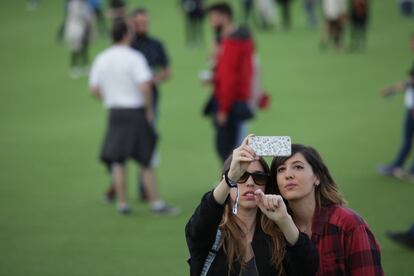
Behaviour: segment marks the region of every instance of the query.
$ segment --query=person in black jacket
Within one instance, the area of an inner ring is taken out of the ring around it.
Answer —
[[[299,231],[288,212],[283,200],[279,195],[271,194],[276,187],[270,185],[269,176],[269,167],[263,158],[258,158],[248,143],[249,135],[226,161],[223,167],[223,178],[215,189],[205,194],[185,228],[186,238],[190,253],[190,275],[238,275],[313,275],[317,272],[319,259],[316,249],[307,236]],[[220,230],[221,236],[218,250],[207,272],[202,274],[207,257],[211,260],[211,249],[216,240],[217,231]]]
[[[368,0],[350,0],[350,12],[349,10],[350,17],[350,32],[351,38],[350,51],[361,51],[365,50],[366,46],[366,38],[367,28],[369,17],[369,4]]]

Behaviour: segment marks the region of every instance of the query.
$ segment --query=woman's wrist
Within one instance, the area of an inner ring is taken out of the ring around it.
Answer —
[[[283,233],[286,239],[290,245],[294,245],[297,241],[299,237],[299,231],[292,218],[289,214],[286,218],[281,219],[276,222],[275,222]]]
[[[227,184],[223,178],[218,185],[217,185],[213,191],[213,195],[215,199],[219,204],[223,205],[225,202],[230,192],[230,188]]]
[[[232,181],[235,182],[237,182],[238,181],[240,177],[236,176],[238,175],[233,172],[234,171],[229,170],[227,173],[227,178]]]
[[[285,217],[281,218],[280,218],[276,221],[275,222],[279,227],[279,228],[283,229],[281,228],[286,228],[290,226],[291,226],[292,222],[294,224],[292,217],[288,214]]]

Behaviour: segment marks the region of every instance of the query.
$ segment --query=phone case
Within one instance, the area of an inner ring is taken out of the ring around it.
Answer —
[[[253,148],[257,155],[262,156],[291,156],[291,138],[288,136],[254,136],[249,139],[249,146]]]

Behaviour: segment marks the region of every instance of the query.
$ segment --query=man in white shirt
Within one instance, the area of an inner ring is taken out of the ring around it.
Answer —
[[[328,43],[327,39],[333,41],[337,49],[337,50],[341,50],[342,45],[343,27],[344,21],[346,14],[347,8],[347,4],[346,0],[322,0],[322,9],[326,24],[326,32],[325,37],[322,38],[322,43],[326,45]]]
[[[123,22],[116,22],[112,30],[113,46],[107,49],[97,56],[93,64],[90,75],[89,84],[92,95],[101,100],[109,113],[108,127],[101,154],[101,159],[110,169],[118,201],[118,211],[123,214],[129,213],[130,209],[127,202],[125,178],[125,163],[130,157],[139,163],[152,211],[159,214],[176,215],[180,210],[169,206],[160,200],[157,189],[154,170],[150,164],[157,140],[157,135],[152,125],[154,118],[152,103],[151,85],[152,73],[143,55],[130,47],[130,35],[127,24]]]

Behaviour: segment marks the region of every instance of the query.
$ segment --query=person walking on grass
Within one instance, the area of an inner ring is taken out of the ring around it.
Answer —
[[[337,51],[343,51],[343,34],[344,26],[346,18],[347,6],[347,0],[322,0],[322,8],[323,14],[325,21],[324,27],[322,30],[320,46],[321,46],[321,49],[325,49],[329,47],[332,43]]]
[[[414,160],[411,167],[408,171],[404,171],[402,167],[406,160],[411,150],[412,145],[412,141],[414,137],[414,67],[414,62],[411,69],[409,72],[409,78],[403,81],[401,81],[391,86],[383,88],[380,93],[384,97],[403,92],[405,93],[405,97],[404,101],[406,109],[406,113],[403,126],[403,142],[397,156],[393,162],[389,164],[380,166],[376,169],[381,175],[390,176],[394,176],[406,180],[414,181]],[[413,54],[414,52],[414,31],[410,38],[410,49]]]
[[[378,168],[378,172],[382,175],[390,176],[394,176],[403,180],[414,182],[414,160],[409,170],[406,171],[402,168],[405,161],[410,153],[412,146],[412,141],[414,137],[414,63],[409,73],[410,79],[398,83],[392,86],[386,88],[381,91],[381,96],[386,96],[404,91],[405,95],[405,99],[406,113],[404,122],[403,141],[399,152],[395,160],[389,165],[383,165]],[[409,229],[404,231],[387,231],[386,233],[387,237],[396,243],[406,247],[410,249],[414,249],[414,222]],[[414,54],[414,33],[412,33],[410,42],[411,50]]]
[[[212,27],[219,36],[218,43],[215,54],[214,66],[214,72],[212,80],[213,90],[213,96],[210,103],[204,112],[212,117],[215,130],[215,136],[216,148],[220,158],[223,163],[245,136],[246,122],[254,116],[253,111],[249,104],[251,97],[251,91],[253,83],[254,65],[254,57],[255,51],[254,42],[249,31],[243,27],[238,27],[233,24],[233,13],[231,7],[226,3],[216,3],[209,7],[208,11],[210,23]]]
[[[308,24],[311,27],[316,27],[318,24],[317,14],[317,10],[319,3],[319,1],[317,0],[303,0],[303,6],[306,13]]]
[[[381,91],[381,95],[385,97],[398,93],[405,92],[405,103],[406,113],[403,126],[403,140],[399,151],[393,162],[387,165],[382,165],[378,167],[378,172],[383,175],[393,176],[407,181],[414,182],[414,160],[411,166],[408,170],[404,170],[403,166],[411,151],[414,135],[414,64],[409,73],[409,79],[385,88]]]
[[[362,51],[366,49],[366,43],[367,29],[369,18],[369,0],[351,0],[350,5],[349,18],[350,16],[350,34],[351,38],[350,49],[352,51]]]
[[[62,30],[63,30],[65,40],[71,52],[70,61],[70,77],[75,79],[87,74],[89,69],[88,67],[89,63],[89,45],[93,35],[94,16],[86,0],[68,0],[66,8],[66,13],[65,22]]]
[[[108,126],[101,153],[101,160],[109,167],[116,192],[118,203],[118,211],[122,214],[131,213],[127,198],[126,181],[126,161],[131,158],[138,162],[144,182],[152,212],[165,215],[175,215],[179,213],[179,209],[169,206],[161,200],[158,192],[154,169],[150,165],[157,140],[157,135],[152,124],[154,119],[151,88],[152,73],[143,55],[130,47],[131,38],[127,24],[123,21],[119,21],[114,24],[112,31],[113,46],[105,50],[96,57],[91,70],[89,84],[92,95],[101,100],[109,113]]]
[[[159,85],[168,80],[171,74],[169,57],[162,42],[155,38],[149,35],[149,30],[150,18],[147,10],[138,7],[132,14],[130,19],[134,34],[131,43],[131,47],[143,54],[152,72],[151,88],[153,109],[154,111],[154,127],[156,128],[160,113],[159,110],[159,99],[160,101]],[[142,182],[142,178],[140,178],[140,182],[138,185],[138,195],[141,200],[146,201],[147,198],[144,186]],[[106,193],[107,201],[112,201],[115,196],[113,185],[111,185]],[[151,161],[151,166],[154,167],[158,166],[160,158],[158,153],[156,150]]]
[[[292,24],[291,21],[291,8],[292,0],[276,0],[277,3],[280,9],[282,17],[282,26],[285,31],[290,30]]]
[[[204,45],[204,33],[203,29],[204,29],[203,23],[204,17],[204,10],[205,0],[179,0],[184,16],[185,24],[186,47],[190,48],[194,48],[201,47]]]

